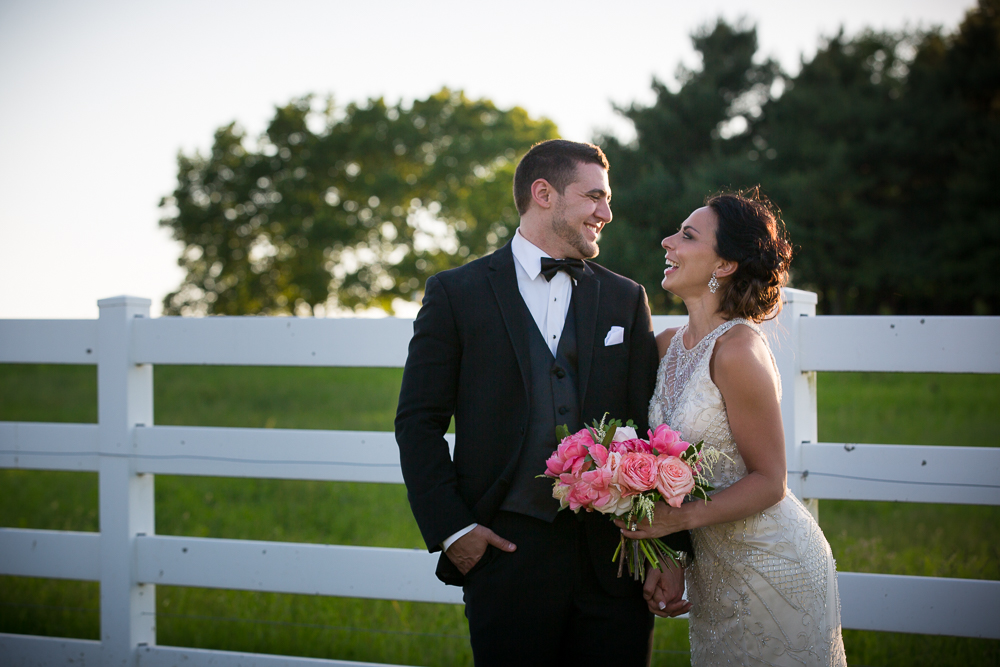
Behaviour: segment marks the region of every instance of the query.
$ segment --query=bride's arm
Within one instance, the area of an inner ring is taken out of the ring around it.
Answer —
[[[729,487],[713,495],[711,502],[695,501],[686,503],[676,510],[661,502],[656,505],[654,525],[642,524],[637,531],[623,531],[627,538],[657,537],[675,532],[741,519],[773,506],[783,498],[786,490],[786,469],[783,431],[778,394],[778,380],[765,344],[755,333],[744,327],[737,327],[731,332],[738,335],[721,337],[716,346],[711,376],[723,395],[732,434],[748,470],[747,475]]]

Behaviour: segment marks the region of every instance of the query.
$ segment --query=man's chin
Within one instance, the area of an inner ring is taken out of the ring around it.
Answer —
[[[599,247],[596,241],[591,242],[579,237],[572,245],[573,249],[577,252],[579,259],[592,259],[598,256],[600,251]]]

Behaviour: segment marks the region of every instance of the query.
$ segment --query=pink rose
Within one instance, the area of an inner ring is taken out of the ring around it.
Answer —
[[[588,449],[591,456],[597,466],[600,467],[604,466],[607,460],[609,453],[608,449],[602,445],[598,444],[592,444]]]
[[[545,474],[551,477],[556,477],[566,472],[572,471],[576,475],[587,465],[585,460],[588,454],[588,446],[592,445],[593,441],[586,429],[584,429],[563,439],[558,446],[556,450],[549,458],[546,463],[547,467]]]
[[[583,473],[581,477],[581,483],[588,485],[591,491],[592,500],[588,509],[600,509],[610,502],[612,498],[611,483],[612,477],[612,473],[608,470],[604,468],[597,468]]]
[[[611,451],[617,452],[622,454],[638,452],[643,453],[652,453],[652,449],[649,443],[642,439],[636,438],[615,442],[611,446]]]
[[[576,475],[569,473],[564,473],[559,476],[559,484],[571,487],[576,485],[580,481],[580,477]]]
[[[581,508],[589,510],[594,501],[598,499],[599,493],[589,484],[581,480],[574,484],[567,497],[570,509],[576,512]]]
[[[544,473],[546,476],[553,477],[559,477],[566,469],[566,461],[560,457],[558,450],[557,450],[546,460],[546,469]]]
[[[631,452],[623,455],[618,471],[619,475],[619,483],[622,489],[622,496],[626,497],[650,490],[655,487],[657,476],[657,458],[651,454],[642,452]]]
[[[580,477],[569,473],[562,473],[559,477],[553,488],[553,497],[558,498],[562,507],[570,507],[575,513],[580,509],[579,499],[579,495],[576,489],[577,485],[580,481]]]
[[[612,475],[611,484],[619,484],[619,471],[621,460],[623,455],[621,453],[613,451],[609,451],[606,460],[601,467],[607,470]]]
[[[662,424],[653,431],[648,432],[650,445],[654,448],[659,455],[678,457],[685,452],[690,445],[682,440],[679,433],[671,429],[666,424]]]
[[[602,490],[606,489],[610,486],[612,478],[612,472],[604,468],[596,468],[586,472],[581,475],[581,480],[598,490]]]
[[[632,497],[622,497],[623,491],[620,484],[620,466],[623,454],[612,451],[607,454],[607,459],[600,469],[605,473],[608,480],[607,495],[606,499],[602,496],[601,503],[595,504],[594,509],[601,513],[619,516],[626,514],[632,509]]]
[[[681,507],[684,497],[694,489],[695,483],[690,467],[680,459],[674,456],[664,456],[657,459],[656,476],[656,488],[670,506],[677,508]]]

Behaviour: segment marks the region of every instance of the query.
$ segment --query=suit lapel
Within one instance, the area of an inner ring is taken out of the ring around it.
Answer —
[[[534,325],[534,321],[529,317],[527,322],[522,313],[526,309],[520,295],[511,247],[509,243],[491,255],[489,280],[501,312],[502,317],[520,369],[526,395],[530,401],[531,394],[529,382],[531,373],[528,337],[530,333],[528,324]]]
[[[578,398],[582,415],[591,368],[596,334],[597,316],[600,300],[600,282],[596,277],[592,269],[587,266],[583,277],[578,281],[573,291],[578,347]]]

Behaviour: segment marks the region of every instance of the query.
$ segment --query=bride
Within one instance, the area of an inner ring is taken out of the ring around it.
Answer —
[[[792,252],[774,208],[755,188],[745,193],[715,195],[686,219],[677,233],[662,240],[667,266],[661,286],[682,299],[689,314],[688,325],[662,332],[657,338],[661,359],[648,419],[652,429],[665,422],[690,443],[704,442],[726,454],[706,475],[715,489],[710,502],[690,501],[676,509],[658,502],[652,526],[644,522],[634,532],[618,521],[626,538],[658,537],[690,529],[696,558],[685,574],[691,608],[689,625],[692,665],[845,665],[835,567],[831,550],[817,523],[799,500],[786,489],[785,447],[780,408],[780,382],[772,355],[758,323],[777,314]]]

